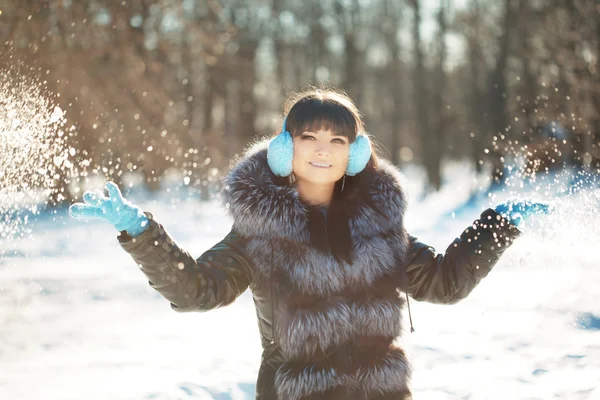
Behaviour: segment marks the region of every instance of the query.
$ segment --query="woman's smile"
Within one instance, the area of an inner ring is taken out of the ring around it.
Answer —
[[[321,168],[330,168],[331,166],[331,164],[315,162],[309,162],[310,165],[314,167]]]

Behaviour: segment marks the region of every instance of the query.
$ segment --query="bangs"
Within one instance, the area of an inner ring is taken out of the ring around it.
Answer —
[[[305,98],[294,105],[290,111],[286,121],[286,126],[291,135],[295,137],[307,131],[314,132],[321,130],[329,130],[335,134],[347,137],[352,143],[358,134],[360,129],[358,125],[356,116],[345,105],[329,99]]]

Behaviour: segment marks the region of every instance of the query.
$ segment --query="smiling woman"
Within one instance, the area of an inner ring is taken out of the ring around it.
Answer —
[[[290,183],[295,183],[301,199],[309,205],[322,206],[329,206],[336,192],[353,185],[357,179],[346,186],[346,175],[353,176],[365,168],[377,167],[377,156],[371,149],[359,111],[348,97],[335,91],[317,91],[304,93],[298,98],[292,98],[282,132],[288,132],[293,138],[293,146],[292,171],[289,175]],[[360,151],[352,151],[351,146],[359,144],[359,136],[364,146],[357,171],[347,174],[351,155],[360,153]]]
[[[405,352],[395,341],[402,331],[403,293],[421,301],[450,304],[463,300],[491,270],[503,253],[520,233],[516,226],[519,220],[543,209],[531,204],[487,210],[455,239],[442,254],[408,234],[404,225],[406,197],[399,171],[374,153],[357,109],[347,96],[330,90],[312,90],[293,99],[279,135],[252,147],[225,178],[224,204],[234,221],[231,233],[197,259],[178,246],[153,216],[123,199],[115,184],[107,184],[111,199],[88,193],[84,195],[85,204],[74,204],[70,211],[76,217],[104,218],[122,231],[119,240],[123,249],[130,254],[155,289],[165,297],[176,311],[205,311],[230,304],[248,288],[252,290],[264,350],[256,387],[256,400],[407,400],[412,398],[409,386],[411,371]]]

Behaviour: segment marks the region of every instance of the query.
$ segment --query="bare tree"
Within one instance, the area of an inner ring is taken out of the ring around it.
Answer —
[[[406,116],[406,112],[403,101],[404,93],[402,85],[404,71],[401,58],[401,43],[398,37],[401,30],[403,5],[399,2],[391,0],[385,0],[383,6],[384,14],[382,18],[381,28],[383,37],[390,56],[390,60],[386,70],[386,77],[381,86],[381,92],[388,94],[390,101],[389,111],[385,116],[389,119],[390,133],[390,139],[391,161],[396,165],[401,165],[401,160],[399,154],[400,150],[404,145],[402,135],[403,121]]]
[[[431,152],[432,146],[437,146],[435,139],[432,135],[432,127],[430,124],[430,114],[428,105],[429,89],[426,83],[426,74],[425,57],[423,51],[423,45],[421,35],[422,11],[420,0],[411,0],[410,3],[413,9],[414,19],[412,29],[414,52],[414,68],[413,70],[414,82],[413,90],[416,104],[416,128],[418,137],[420,138],[423,161],[427,172],[428,182],[428,190],[438,187],[437,183],[438,179],[433,171],[431,158],[437,156]]]

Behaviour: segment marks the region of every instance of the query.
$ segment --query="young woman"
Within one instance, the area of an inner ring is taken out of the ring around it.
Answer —
[[[443,255],[408,234],[404,226],[406,197],[397,169],[387,161],[378,158],[372,148],[357,109],[347,96],[330,90],[311,90],[293,100],[284,120],[282,133],[272,140],[259,143],[246,153],[225,179],[224,204],[234,221],[231,231],[223,240],[196,259],[176,244],[163,227],[152,216],[124,199],[115,183],[107,182],[108,198],[101,193],[85,192],[84,203],[71,205],[70,213],[75,218],[100,218],[111,222],[120,232],[119,243],[134,259],[155,289],[165,297],[176,311],[205,311],[230,304],[248,288],[252,289],[264,351],[257,381],[256,398],[262,400],[357,399],[365,400],[410,399],[410,367],[404,351],[392,343],[401,332],[402,309],[405,303],[402,292],[420,301],[449,304],[463,300],[489,272],[520,232],[516,226],[523,217],[548,211],[547,204],[512,201],[487,210],[452,243]]]

